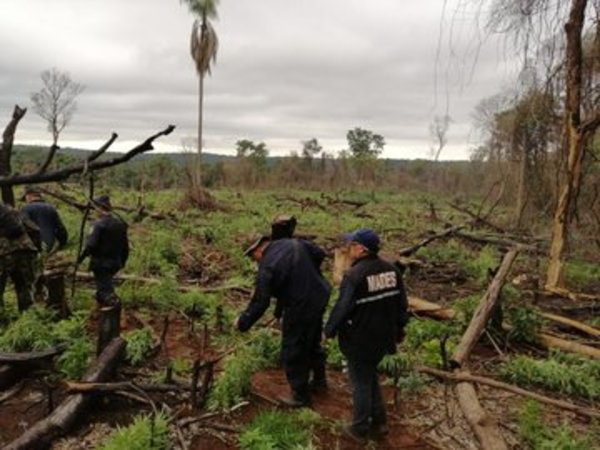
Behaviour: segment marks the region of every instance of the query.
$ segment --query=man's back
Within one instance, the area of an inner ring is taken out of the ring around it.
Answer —
[[[57,241],[60,247],[66,244],[68,237],[67,231],[55,207],[48,203],[41,201],[35,201],[24,205],[21,211],[39,227],[42,241],[48,249],[52,249]]]
[[[128,258],[129,248],[127,233],[127,224],[123,221],[110,215],[105,215],[96,222],[86,244],[86,253],[91,256],[91,265],[92,269],[118,270],[124,266]]]

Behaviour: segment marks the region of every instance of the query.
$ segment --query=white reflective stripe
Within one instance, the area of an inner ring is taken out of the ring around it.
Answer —
[[[401,290],[395,290],[373,296],[363,298],[356,301],[356,305],[358,305],[372,302],[399,294],[400,294]]]

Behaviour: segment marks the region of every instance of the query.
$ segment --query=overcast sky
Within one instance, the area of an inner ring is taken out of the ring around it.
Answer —
[[[264,140],[274,156],[302,148],[300,142],[316,136],[328,152],[336,153],[346,147],[346,130],[359,126],[383,135],[387,142],[384,156],[398,158],[429,158],[432,141],[428,130],[434,116],[448,112],[452,118],[448,145],[441,159],[464,159],[474,144],[470,114],[479,100],[497,93],[512,77],[500,46],[491,40],[479,46],[480,35],[473,27],[475,16],[456,10],[456,1],[432,0],[221,0],[215,27],[220,40],[218,59],[212,74],[205,82],[205,151],[232,153],[238,139]],[[174,0],[0,0],[0,126],[4,128],[15,104],[30,106],[30,94],[41,88],[40,71],[53,67],[69,72],[72,79],[85,85],[75,117],[61,137],[61,144],[95,149],[115,131],[120,135],[118,149],[126,148],[172,123],[178,127],[170,137],[161,139],[158,149],[178,149],[184,138],[195,135],[197,116],[197,79],[189,52],[189,36],[193,18],[185,6]],[[30,109],[18,128],[16,143],[50,144],[50,136],[40,118]],[[472,71],[476,49],[480,52]]]

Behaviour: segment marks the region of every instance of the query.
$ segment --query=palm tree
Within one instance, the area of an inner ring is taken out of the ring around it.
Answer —
[[[199,80],[198,126],[197,147],[197,162],[192,174],[192,187],[194,191],[199,192],[203,191],[201,183],[201,170],[200,161],[202,152],[203,138],[203,97],[204,79],[205,75],[211,73],[211,64],[216,61],[218,46],[218,38],[215,31],[208,19],[217,17],[217,8],[218,0],[179,0],[188,5],[190,11],[197,16],[192,27],[190,47],[192,58],[194,61]]]

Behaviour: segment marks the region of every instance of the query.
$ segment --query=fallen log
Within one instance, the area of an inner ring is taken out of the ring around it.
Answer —
[[[483,245],[490,245],[498,247],[501,249],[510,249],[514,247],[519,247],[523,250],[529,251],[533,253],[542,253],[544,252],[534,245],[524,243],[504,238],[491,237],[487,236],[481,236],[465,233],[459,230],[453,233],[454,236],[472,242]]]
[[[600,330],[584,323],[571,319],[558,315],[550,313],[541,313],[542,317],[552,321],[560,324],[565,325],[578,330],[591,336],[600,337]]]
[[[463,224],[464,225],[459,225],[449,228],[442,232],[425,238],[416,244],[402,249],[397,253],[401,256],[409,256],[411,255],[421,248],[436,240],[445,238],[450,236],[454,234],[467,226]]]
[[[537,334],[539,345],[547,349],[555,349],[571,353],[575,353],[589,357],[600,359],[600,349],[587,345],[549,335],[544,333]],[[409,297],[408,300],[410,311],[437,320],[452,320],[455,315],[455,311],[450,308],[445,308],[435,303],[418,298],[413,297]],[[503,325],[504,330],[511,330],[510,326]]]
[[[471,383],[465,382],[458,382],[455,389],[461,409],[479,441],[483,450],[508,450],[508,447],[495,421],[483,408],[480,404],[474,387]]]
[[[191,386],[176,384],[167,384],[163,383],[159,384],[141,384],[130,382],[107,382],[103,383],[99,382],[66,382],[67,392],[72,393],[93,393],[106,392],[127,391],[140,392],[138,391],[153,392],[188,392],[191,390]]]
[[[459,212],[467,215],[473,219],[473,224],[481,224],[499,233],[504,233],[507,231],[502,228],[494,224],[485,218],[481,217],[480,215],[473,212],[467,208],[456,204],[451,202],[447,202],[447,205]]]
[[[10,386],[14,383],[18,373],[17,367],[9,365],[2,365],[0,368],[0,390],[4,389]]]
[[[11,365],[16,364],[25,364],[39,362],[53,357],[63,352],[68,346],[68,344],[62,343],[51,349],[43,351],[33,352],[14,353],[8,352],[0,352],[0,364],[7,364]]]
[[[456,372],[452,373],[428,367],[418,367],[416,371],[439,378],[455,382],[470,382],[488,386],[530,398],[540,402],[554,406],[574,413],[583,416],[595,418],[600,418],[600,410],[580,406],[564,401],[549,397],[526,390],[517,386],[512,385],[489,378],[471,374],[468,372]]]
[[[451,363],[456,367],[461,367],[468,359],[472,350],[479,340],[493,312],[499,303],[501,291],[511,267],[517,256],[520,248],[514,248],[506,253],[498,270],[476,310],[454,353],[451,358]]]
[[[208,287],[192,286],[179,285],[178,289],[183,292],[200,292],[211,293],[232,290],[238,290],[246,292],[249,288],[243,285],[226,285]],[[114,276],[114,280],[119,281],[128,281],[157,285],[163,282],[161,279],[137,276],[128,274],[118,274]],[[93,273],[77,271],[75,275],[78,280],[83,281],[94,281]],[[44,276],[54,275],[57,271],[44,271]],[[63,271],[63,269],[59,269],[58,270]]]
[[[46,448],[58,437],[64,435],[73,425],[90,402],[91,397],[83,394],[78,394],[70,397],[59,405],[50,415],[36,423],[17,439],[5,446],[3,450],[18,450]],[[98,382],[109,378],[116,368],[122,357],[126,344],[122,338],[116,338],[110,343],[82,379],[88,382]]]
[[[600,296],[582,293],[573,292],[563,288],[545,286],[545,293],[552,295],[557,295],[561,297],[569,299],[576,302],[583,301],[600,301]]]

